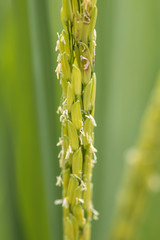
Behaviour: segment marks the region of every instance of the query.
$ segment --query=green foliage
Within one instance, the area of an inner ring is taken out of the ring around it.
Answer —
[[[0,131],[0,240],[43,240],[62,239],[61,207],[54,206],[54,201],[62,195],[55,185],[58,172],[58,166],[56,142],[60,133],[60,128],[56,114],[56,109],[60,103],[61,91],[54,71],[56,67],[55,44],[58,32],[62,30],[60,15],[61,1],[57,0],[48,1],[38,0],[6,0],[0,2]],[[93,222],[92,231],[92,240],[106,239],[110,228],[119,186],[123,173],[124,159],[123,154],[126,149],[133,145],[138,134],[138,127],[150,94],[159,70],[160,49],[159,45],[160,39],[160,5],[159,0],[148,1],[109,0],[96,2],[98,6],[97,33],[96,69],[97,77],[96,117],[97,126],[95,136],[95,145],[98,150],[98,163],[94,171],[94,192],[93,196],[95,205],[100,213],[99,221]],[[150,201],[149,206],[145,213],[144,219],[141,225],[141,230],[135,240],[147,240],[160,239],[159,224],[160,208],[159,204],[160,195],[158,192]],[[157,169],[160,173],[160,163]]]

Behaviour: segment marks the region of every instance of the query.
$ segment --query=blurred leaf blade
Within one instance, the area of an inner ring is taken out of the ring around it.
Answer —
[[[44,84],[47,89],[47,101],[43,95],[46,90],[37,88],[41,95],[41,105],[46,107],[40,109],[43,113],[40,117],[46,116],[46,118],[41,124],[39,129],[38,124],[39,115],[37,118],[38,105],[36,101],[34,79],[35,79],[34,70],[34,64],[32,67],[32,51],[30,43],[30,29],[28,15],[28,10],[27,1],[16,1],[15,11],[16,25],[16,45],[12,47],[16,48],[16,54],[14,55],[15,65],[14,70],[10,65],[8,69],[11,73],[12,77],[7,79],[9,84],[5,86],[10,95],[11,103],[7,106],[10,116],[14,142],[15,168],[16,184],[15,188],[17,197],[18,212],[20,224],[23,232],[24,239],[53,239],[53,219],[54,211],[50,211],[50,207],[54,209],[53,205],[55,195],[53,189],[55,176],[53,167],[56,133],[51,127],[51,121],[54,126],[53,112],[54,110],[54,101],[52,97],[53,86],[52,81],[53,74],[48,62],[44,62],[41,74],[45,72],[40,79],[39,85]],[[36,54],[40,54],[36,60],[37,62],[45,58],[42,58],[46,55],[47,60],[49,55],[46,48],[42,53],[42,45]],[[48,127],[46,135],[43,134],[46,129],[44,127]],[[46,39],[49,39],[49,32],[47,32]],[[47,136],[47,134],[51,132],[52,136]],[[53,145],[52,150],[48,149]],[[48,25],[46,21],[44,25]],[[51,57],[49,61],[51,65]],[[45,142],[42,142],[43,138]]]
[[[33,78],[31,62],[31,51],[29,35],[29,30],[27,10],[27,6],[26,1],[17,1],[16,15],[17,31],[17,75],[15,81],[16,85],[13,93],[15,98],[15,109],[14,122],[15,148],[17,187],[18,203],[20,210],[20,216],[25,237],[28,239],[49,239],[49,229],[47,217],[47,213],[45,203],[43,179],[40,150],[36,117],[36,107],[34,101],[34,97]]]

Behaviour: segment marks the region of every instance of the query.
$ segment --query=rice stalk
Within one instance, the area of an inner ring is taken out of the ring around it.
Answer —
[[[91,220],[98,217],[98,212],[93,208],[92,199],[92,190],[93,186],[92,181],[92,170],[96,160],[96,154],[97,150],[94,146],[94,128],[96,124],[94,117],[95,107],[96,85],[96,75],[94,71],[95,61],[96,35],[95,27],[97,14],[96,0],[62,0],[61,16],[63,27],[64,28],[58,38],[56,48],[59,52],[57,60],[58,64],[56,69],[57,77],[60,81],[62,88],[62,103],[57,112],[60,116],[60,120],[62,128],[58,145],[62,147],[59,155],[61,171],[60,176],[57,177],[57,185],[63,186],[63,193],[62,199],[56,201],[56,204],[62,204],[63,210],[64,240],[89,240],[91,236]]]

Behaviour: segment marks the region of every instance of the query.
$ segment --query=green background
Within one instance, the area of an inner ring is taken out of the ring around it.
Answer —
[[[61,100],[61,89],[55,73],[57,55],[55,51],[57,35],[62,29],[60,17],[61,0],[6,0],[0,2],[0,240],[62,240],[61,207],[53,205],[55,200],[61,198],[61,190],[55,186],[56,178],[60,171],[57,156],[59,150],[56,146],[60,132],[60,125],[56,112]],[[107,239],[113,216],[118,189],[122,178],[125,161],[124,160],[124,152],[134,144],[138,135],[140,123],[152,89],[159,71],[160,63],[160,0],[108,0],[104,1],[98,0],[97,41],[96,62],[97,84],[96,115],[97,127],[95,131],[96,137],[95,145],[98,150],[98,162],[94,170],[94,206],[100,213],[99,221],[93,222],[92,235],[92,240]],[[136,236],[137,240],[160,240],[159,224],[160,220],[160,193],[153,196],[147,209],[140,229]]]

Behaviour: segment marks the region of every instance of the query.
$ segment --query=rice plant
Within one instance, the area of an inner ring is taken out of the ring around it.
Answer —
[[[7,240],[75,240],[95,240],[99,239],[114,240],[155,240],[160,239],[159,223],[160,210],[159,203],[160,199],[159,184],[160,166],[159,157],[159,83],[154,88],[159,69],[160,49],[159,45],[160,33],[160,5],[158,0],[148,1],[108,0],[104,1],[56,0],[6,0],[0,2],[0,158],[0,240]],[[58,68],[55,74],[58,53]],[[57,39],[58,34],[57,53],[55,49]],[[57,157],[60,151],[60,165]],[[55,201],[62,205],[54,205]],[[59,115],[55,114],[58,107]],[[92,221],[93,217],[99,220]]]

